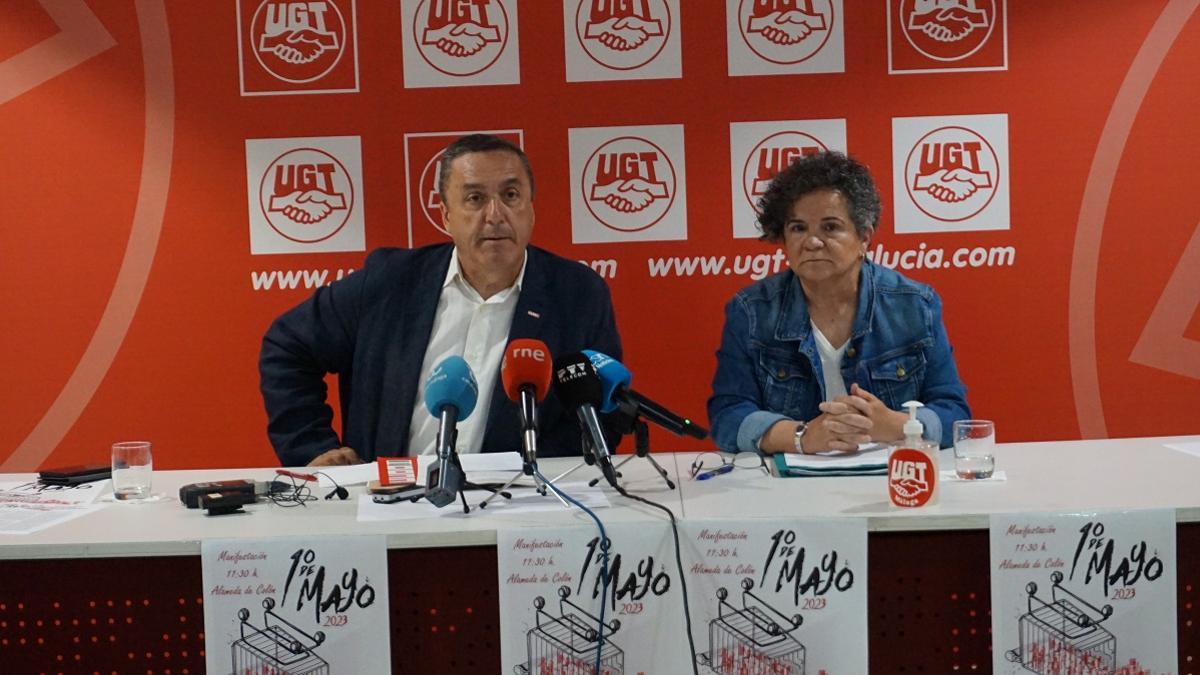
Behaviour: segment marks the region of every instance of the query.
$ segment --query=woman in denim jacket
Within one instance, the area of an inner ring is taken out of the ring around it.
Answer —
[[[925,403],[918,411],[927,438],[949,447],[952,422],[970,414],[942,319],[940,298],[931,288],[866,260],[866,252],[880,213],[880,196],[866,167],[841,153],[829,152],[800,158],[776,177],[759,203],[762,239],[783,244],[790,269],[743,288],[726,306],[726,317],[708,411],[715,443],[725,451],[797,452],[854,451],[861,442],[900,440],[906,415],[899,407],[910,399]]]

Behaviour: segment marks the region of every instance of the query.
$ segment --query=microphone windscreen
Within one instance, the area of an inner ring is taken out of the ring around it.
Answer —
[[[549,350],[543,341],[532,339],[517,339],[510,342],[505,351],[501,367],[501,379],[504,390],[509,399],[516,402],[520,402],[520,388],[526,385],[533,386],[535,399],[540,402],[549,390],[552,377],[552,368]]]
[[[478,386],[470,368],[464,359],[458,356],[449,356],[439,363],[430,374],[425,384],[424,400],[427,409],[433,417],[440,416],[443,408],[450,404],[458,410],[457,420],[464,420],[471,414],[476,404],[478,395]]]
[[[615,392],[619,388],[628,388],[631,383],[632,376],[630,372],[625,366],[608,355],[591,350],[584,350],[583,353],[588,357],[596,371],[601,383],[601,392],[602,402],[600,408],[601,412],[608,413],[616,409],[617,404],[613,397]]]
[[[602,401],[602,388],[600,380],[588,357],[578,351],[561,357],[554,360],[554,391],[567,409],[575,410],[586,403],[598,408]]]

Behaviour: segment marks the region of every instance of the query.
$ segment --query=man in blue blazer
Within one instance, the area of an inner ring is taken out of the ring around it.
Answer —
[[[459,452],[518,451],[521,447],[518,406],[507,399],[498,377],[504,347],[510,339],[533,338],[544,341],[553,356],[591,348],[621,360],[622,352],[609,291],[603,280],[586,266],[528,245],[533,226],[533,175],[523,150],[498,137],[476,134],[454,141],[441,158],[442,223],[454,242],[415,249],[383,248],[370,253],[362,270],[317,291],[312,297],[277,319],[264,336],[260,359],[261,388],[268,415],[268,435],[283,466],[346,464],[430,451],[438,421],[423,410],[424,381],[434,366],[451,353],[467,358],[481,387],[476,411],[459,426]],[[540,456],[568,456],[581,454],[581,429],[552,392],[539,407]],[[337,373],[343,434],[335,432],[323,376]]]

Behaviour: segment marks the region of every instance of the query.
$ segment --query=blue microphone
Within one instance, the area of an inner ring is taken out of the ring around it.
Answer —
[[[439,508],[449,505],[457,498],[465,482],[465,477],[455,449],[457,437],[457,422],[468,418],[476,406],[478,395],[478,385],[466,361],[458,356],[449,356],[434,368],[425,384],[425,405],[430,414],[440,419],[437,441],[438,462],[429,467],[426,483],[426,499]]]
[[[602,391],[601,411],[607,413],[619,409],[628,416],[642,415],[648,420],[677,435],[703,439],[707,437],[708,431],[690,420],[674,413],[630,388],[632,377],[631,373],[624,365],[604,353],[584,349],[583,353],[588,357],[601,381]]]

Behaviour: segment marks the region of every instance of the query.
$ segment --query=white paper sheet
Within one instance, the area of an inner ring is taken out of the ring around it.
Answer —
[[[785,454],[785,461],[789,467],[800,468],[817,468],[821,469],[873,467],[886,465],[888,460],[888,446],[884,444],[871,444],[861,446],[859,451],[852,454],[839,453],[806,454],[794,453]]]
[[[379,476],[378,464],[374,462],[355,465],[322,467],[316,470],[305,469],[316,474],[320,486],[326,488],[334,488],[334,482],[341,486],[363,485],[372,480],[378,480]]]
[[[205,646],[208,673],[350,673],[366,675],[390,673],[388,580],[386,538],[380,535],[219,540],[204,540],[201,546]]]
[[[105,492],[110,485],[110,481],[100,481],[72,486],[50,486],[31,481],[0,481],[0,534],[30,534],[102,509],[106,505],[94,503],[99,495]]]

